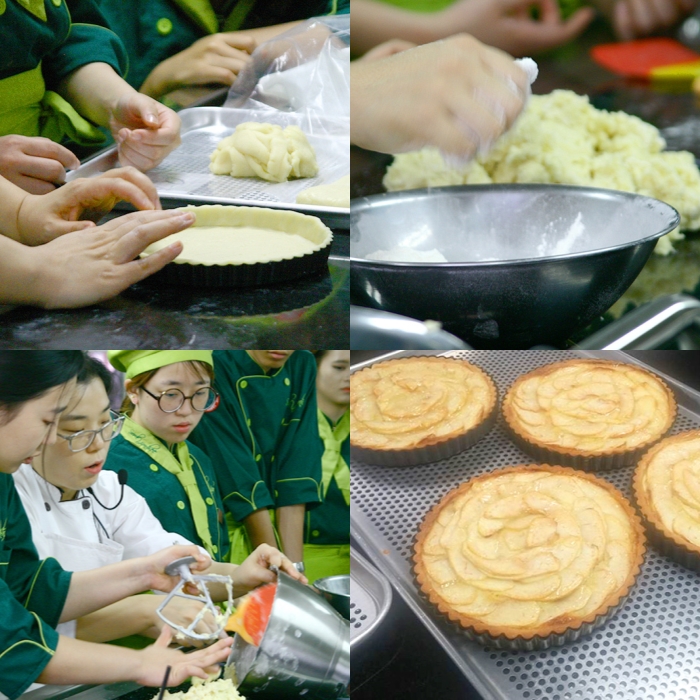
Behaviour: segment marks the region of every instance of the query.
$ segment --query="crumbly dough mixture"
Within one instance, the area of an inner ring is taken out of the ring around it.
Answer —
[[[700,230],[700,174],[693,155],[687,151],[665,152],[665,142],[655,127],[630,114],[595,109],[586,97],[564,90],[557,90],[548,95],[533,96],[514,128],[497,142],[491,151],[461,168],[454,168],[447,165],[437,150],[429,149],[398,155],[385,174],[384,185],[389,191],[449,185],[503,183],[554,183],[598,187],[638,193],[665,201],[680,212],[682,230]],[[655,249],[660,255],[673,251],[672,242],[683,237],[677,230],[660,239]]]
[[[167,691],[164,694],[164,699],[179,700],[245,700],[244,696],[239,694],[232,680],[228,679],[224,679],[209,681],[203,681],[193,677],[191,687],[187,692],[171,693]]]

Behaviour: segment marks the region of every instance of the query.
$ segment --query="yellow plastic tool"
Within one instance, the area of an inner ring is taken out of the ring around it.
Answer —
[[[700,61],[682,63],[663,66],[651,69],[650,76],[653,81],[660,82],[692,82],[696,77],[700,76]]]
[[[238,605],[233,615],[230,616],[224,628],[227,631],[237,633],[249,644],[254,644],[252,637],[244,626],[244,622],[245,610],[249,603],[249,598],[245,597]]]

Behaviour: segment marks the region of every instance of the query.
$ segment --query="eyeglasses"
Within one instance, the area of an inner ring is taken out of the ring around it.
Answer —
[[[110,411],[110,416],[112,420],[101,428],[94,430],[85,430],[74,433],[70,435],[64,435],[56,434],[61,438],[67,440],[70,451],[75,452],[79,452],[89,448],[98,433],[104,442],[108,442],[118,435],[121,431],[125,417]]]
[[[163,392],[158,396],[152,393],[142,386],[142,390],[157,401],[160,408],[163,412],[170,413],[178,411],[184,404],[186,400],[190,400],[193,409],[200,412],[209,412],[215,410],[219,402],[219,395],[210,387],[204,387],[196,392],[191,396],[186,396],[181,390],[174,388]]]

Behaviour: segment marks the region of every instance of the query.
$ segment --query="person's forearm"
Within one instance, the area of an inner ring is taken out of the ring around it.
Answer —
[[[60,622],[65,622],[82,617],[99,609],[128,597],[148,590],[150,581],[143,559],[138,558],[127,560],[114,564],[86,571],[73,573],[67,598],[62,613]]]
[[[235,599],[248,592],[248,588],[236,585],[236,581],[234,573],[238,566],[233,564],[221,562],[213,562],[209,568],[203,573],[208,574],[213,574],[232,577],[233,583],[232,593]],[[228,596],[228,592],[224,584],[210,583],[208,589],[212,598],[216,602],[225,602]]]
[[[437,29],[438,13],[419,13],[406,10],[386,4],[378,0],[352,0],[351,25],[351,50],[354,55],[361,55],[380,44],[391,39],[402,39],[418,44],[427,43],[439,38]]]
[[[252,29],[248,29],[238,30],[242,33],[253,37],[258,45],[278,35],[291,29],[300,24],[304,20],[299,20],[282,24]]]
[[[20,240],[19,229],[19,222],[18,218],[22,202],[29,193],[0,176],[0,233],[5,236],[16,240]]]
[[[75,684],[104,684],[121,681],[137,680],[139,676],[140,660],[135,650],[111,645],[100,645],[61,636],[54,655],[36,680],[41,683],[62,685]]]
[[[305,510],[305,504],[294,505],[281,507],[276,510],[276,515],[277,527],[281,542],[281,548],[285,555],[293,562],[299,562],[303,561],[303,533]]]
[[[162,596],[144,594],[129,597],[84,616],[80,617],[77,621],[76,637],[84,641],[95,642],[105,642],[136,634],[145,634],[153,629],[155,612],[159,604],[163,602]]]
[[[94,123],[105,127],[109,125],[109,119],[118,101],[123,95],[136,91],[117,74],[112,67],[107,64],[98,62],[85,65],[74,71],[61,82],[57,90],[79,113]]]
[[[277,544],[269,512],[267,509],[262,509],[252,513],[243,520],[250,542],[252,551],[261,544],[267,544],[277,548]]]
[[[48,303],[42,271],[40,248],[32,248],[0,235],[0,304],[15,304],[44,306]]]

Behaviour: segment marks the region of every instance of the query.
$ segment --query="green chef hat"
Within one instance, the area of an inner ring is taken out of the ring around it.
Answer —
[[[168,350],[112,350],[107,352],[110,363],[118,370],[126,373],[126,378],[132,378],[143,373],[176,363],[190,361],[198,361],[206,363],[213,367],[212,351]]]

